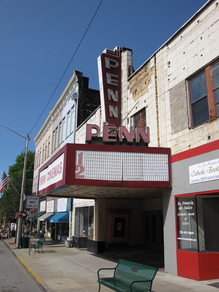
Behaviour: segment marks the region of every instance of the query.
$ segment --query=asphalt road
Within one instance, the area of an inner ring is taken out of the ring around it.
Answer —
[[[17,260],[13,253],[8,248],[4,242],[0,240],[0,292],[24,292],[28,291],[35,292],[42,292],[42,291],[35,281],[34,281],[25,269]]]

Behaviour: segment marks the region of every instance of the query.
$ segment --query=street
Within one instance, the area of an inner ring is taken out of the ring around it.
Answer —
[[[4,242],[0,240],[0,284],[1,282],[0,288],[0,292],[23,292],[27,291],[38,292],[42,291],[38,285],[36,283],[31,277],[25,269],[18,261],[11,251],[8,248]]]

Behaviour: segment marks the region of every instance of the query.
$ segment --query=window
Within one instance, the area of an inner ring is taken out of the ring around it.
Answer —
[[[75,125],[75,108],[74,105],[71,109],[71,132],[75,131],[76,126]]]
[[[55,130],[53,131],[52,142],[52,153],[55,149]]]
[[[58,127],[57,125],[55,132],[55,149],[58,147],[59,143],[59,138],[58,131]]]
[[[190,196],[186,197],[180,197],[176,199],[177,221],[177,235],[178,249],[191,250],[197,250],[198,248],[197,231],[197,222],[196,205],[196,201],[195,196]]]
[[[47,159],[49,157],[50,149],[50,136],[48,139],[48,146]]]
[[[218,118],[219,114],[219,61],[213,65],[212,68],[212,74],[213,86],[214,100],[216,108],[216,114]]]
[[[177,222],[177,235],[178,249],[202,252],[219,252],[219,229],[216,223],[219,219],[219,195],[209,194],[207,195],[203,195],[180,197],[176,198]]]
[[[67,130],[66,129],[67,134],[67,138],[70,134],[71,132],[71,121],[70,110],[67,114],[67,126],[66,124]]]
[[[48,152],[47,147],[47,142],[46,140],[45,151],[45,161],[47,157],[47,150]]]
[[[59,144],[57,143],[59,143],[58,138],[59,140],[58,133],[58,125],[54,131],[53,130],[52,145],[52,151],[53,151],[57,148]]]
[[[44,156],[45,152],[44,147],[45,149],[45,144],[43,144],[43,148],[42,157],[42,161],[44,161]]]
[[[132,124],[135,130],[136,127],[142,127],[144,130],[146,127],[146,112],[144,107],[143,109],[139,111],[139,112],[134,115],[133,114],[132,120]]]
[[[92,206],[90,207],[75,208],[75,236],[81,236],[79,237],[85,236],[89,238],[89,239],[93,239],[93,229],[94,207]]]
[[[62,123],[62,141],[61,139],[62,143],[64,141],[66,136],[65,133],[66,128],[65,125],[65,118],[63,118]]]
[[[35,157],[34,168],[35,170],[38,166],[38,153],[35,152]]]
[[[59,124],[59,131],[58,138],[59,142],[58,145],[60,145],[62,141],[62,136],[61,138],[62,130],[62,120]]]
[[[219,60],[215,63],[207,67],[202,71],[188,81],[190,98],[191,112],[192,126],[194,127],[199,125],[203,123],[214,119],[219,116]]]

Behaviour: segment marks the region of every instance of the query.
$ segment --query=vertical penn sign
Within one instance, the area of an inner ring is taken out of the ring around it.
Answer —
[[[104,51],[98,58],[97,63],[98,61],[98,69],[99,79],[100,93],[102,112],[102,117],[103,123],[106,123],[110,125],[116,125],[118,128],[120,125],[121,101],[121,57],[120,48],[116,47],[113,51],[106,49]]]

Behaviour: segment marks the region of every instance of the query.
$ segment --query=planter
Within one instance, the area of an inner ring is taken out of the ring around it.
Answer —
[[[73,241],[71,240],[65,240],[65,244],[66,248],[69,248],[73,246]]]

